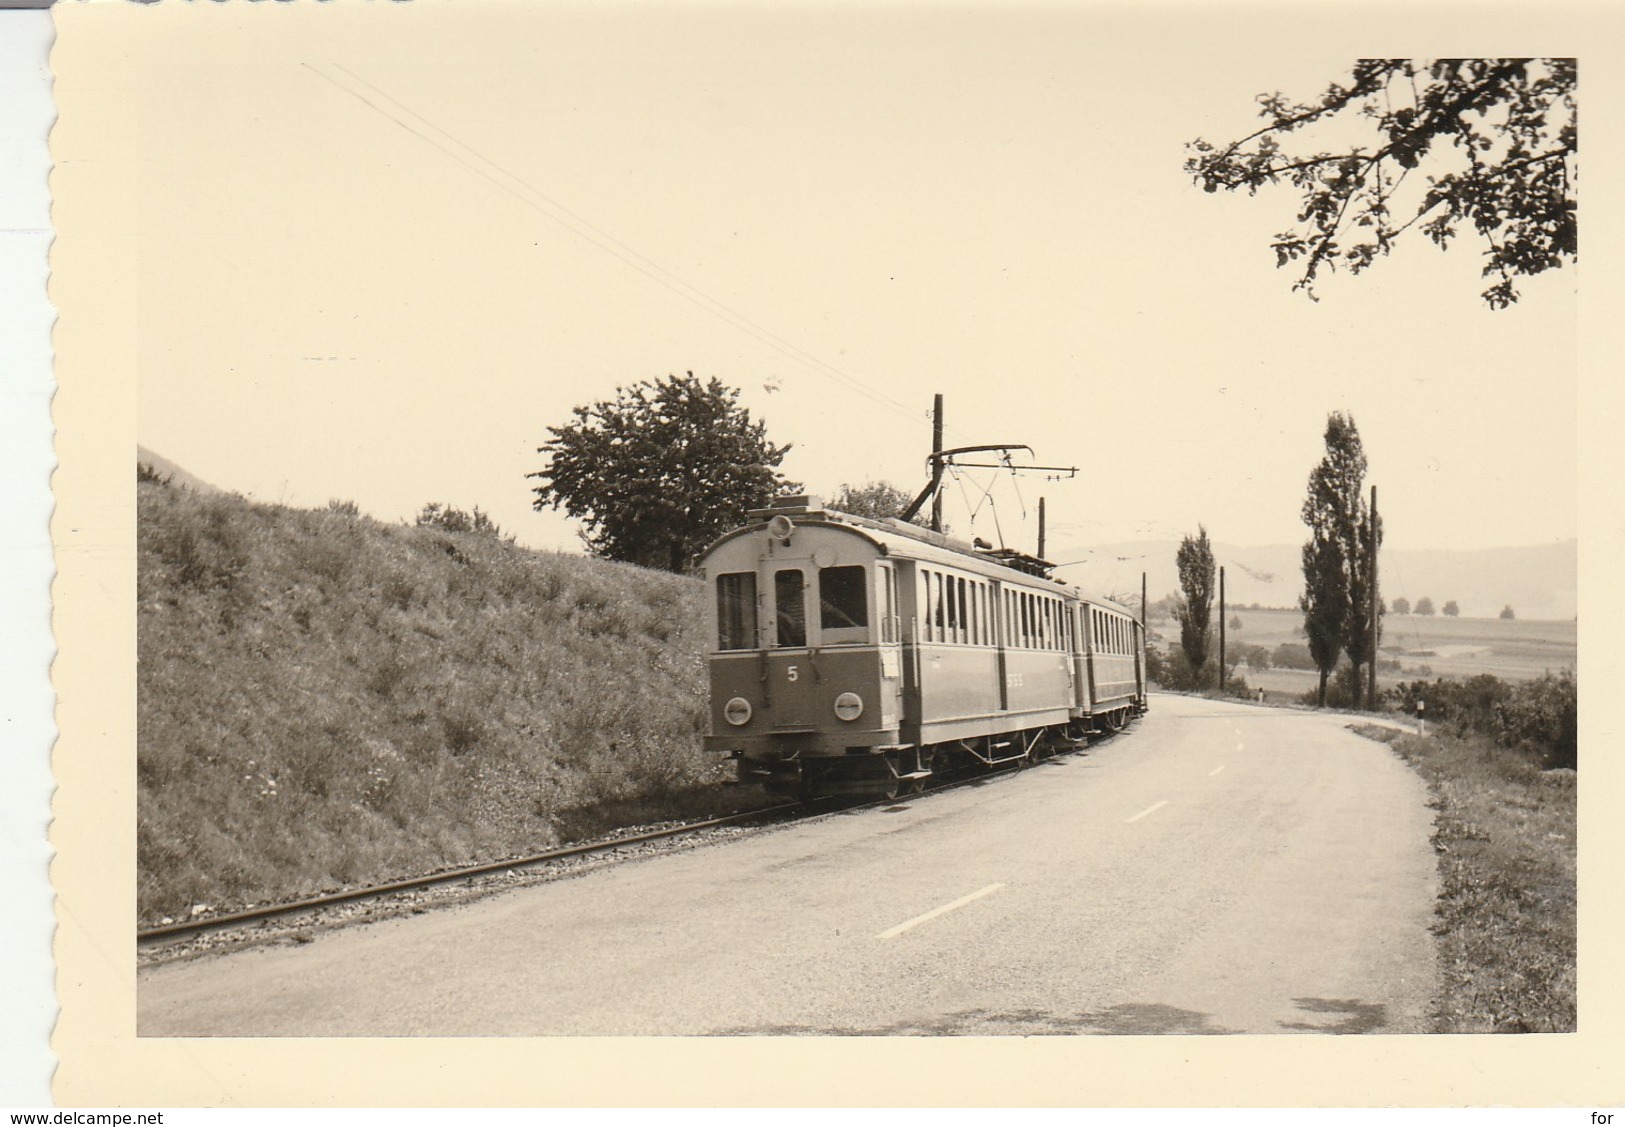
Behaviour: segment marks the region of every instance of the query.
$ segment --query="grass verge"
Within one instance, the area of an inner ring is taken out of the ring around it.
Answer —
[[[722,788],[729,766],[700,748],[706,713],[702,628],[703,586],[693,579],[592,559],[521,549],[494,534],[383,524],[339,503],[324,510],[297,510],[147,480],[138,485],[138,913],[144,922],[368,883],[537,851],[622,825],[726,813],[761,799],[748,788]]]
[[[1442,986],[1431,1015],[1435,1032],[1574,1032],[1576,1025],[1576,773],[1569,769],[1543,770],[1525,753],[1495,744],[1485,737],[1442,734],[1426,737],[1373,726],[1363,733],[1390,744],[1428,782],[1437,814],[1433,844],[1438,857],[1440,888],[1434,927]]]

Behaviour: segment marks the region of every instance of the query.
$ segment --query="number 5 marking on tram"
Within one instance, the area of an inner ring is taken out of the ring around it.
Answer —
[[[798,667],[795,665],[789,665],[787,668],[787,676],[789,681],[793,682],[797,681],[799,676]]]

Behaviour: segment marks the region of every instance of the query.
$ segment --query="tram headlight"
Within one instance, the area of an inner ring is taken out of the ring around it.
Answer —
[[[843,692],[836,699],[834,703],[834,712],[840,720],[849,722],[858,719],[862,714],[864,705],[860,696],[852,692]]]
[[[733,726],[742,726],[749,722],[753,713],[752,705],[744,698],[735,696],[728,701],[724,707],[723,712],[724,719]]]

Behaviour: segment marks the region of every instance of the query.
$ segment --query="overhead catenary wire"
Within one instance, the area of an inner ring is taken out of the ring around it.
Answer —
[[[385,106],[308,62],[301,65],[496,187],[553,221],[576,237],[602,251],[682,299],[809,370],[917,423],[921,413],[766,329],[613,236],[367,80],[338,63],[334,68],[455,146],[457,151],[416,127]]]

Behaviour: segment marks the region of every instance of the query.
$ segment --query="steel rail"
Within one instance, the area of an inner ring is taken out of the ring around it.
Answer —
[[[665,838],[805,808],[823,798],[793,802],[594,843],[585,843],[518,858],[481,864],[420,877],[311,897],[293,902],[169,924],[136,932],[138,946],[244,923],[269,920],[275,917],[469,879],[499,871],[511,870]],[[947,774],[930,781],[921,793],[939,792],[1019,771],[1011,763],[1037,764],[1025,756],[983,765],[984,770]],[[855,803],[847,809],[864,809],[910,797],[899,795]],[[1075,748],[1062,751],[1055,759],[1084,749]]]
[[[491,873],[520,868],[698,831],[803,808],[806,804],[798,802],[769,807],[599,842],[579,844],[519,858],[481,864],[435,874],[317,896],[292,902],[159,926],[138,931],[135,938],[140,945],[243,923],[267,920],[283,915],[469,879]]]

